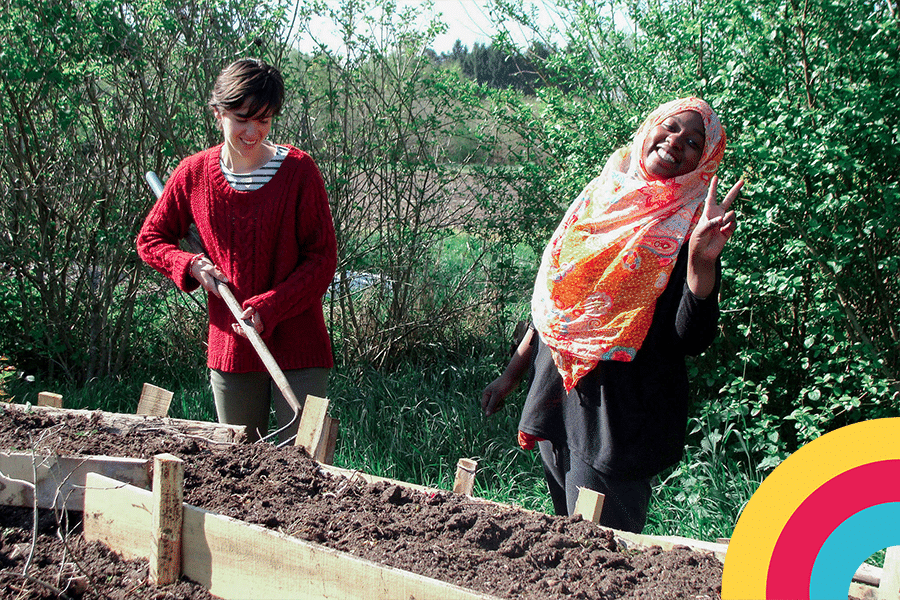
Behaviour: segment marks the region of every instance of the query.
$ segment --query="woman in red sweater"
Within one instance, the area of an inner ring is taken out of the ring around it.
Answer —
[[[310,394],[325,397],[329,371],[333,364],[331,346],[322,311],[322,300],[336,269],[336,239],[323,179],[311,156],[289,145],[276,145],[266,139],[274,116],[280,113],[285,87],[277,69],[255,59],[241,59],[226,67],[217,78],[209,103],[225,141],[183,160],[168,179],[162,195],[148,215],[137,238],[137,250],[142,259],[187,292],[202,286],[209,294],[208,365],[219,422],[246,426],[249,438],[256,439],[268,432],[270,405],[274,403],[279,429],[291,422],[295,413],[273,384],[264,365],[217,291],[215,280],[227,283],[244,309],[242,319],[250,321],[275,358],[301,402]],[[178,245],[194,223],[207,253],[195,255],[181,250]],[[281,434],[288,438],[296,433],[296,424]]]

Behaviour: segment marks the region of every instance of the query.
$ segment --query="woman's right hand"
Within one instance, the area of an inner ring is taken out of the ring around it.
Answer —
[[[505,403],[505,399],[518,385],[530,366],[534,349],[532,343],[535,333],[534,327],[529,327],[524,334],[504,372],[484,389],[481,401],[482,410],[485,416],[491,416],[501,409]]]
[[[191,261],[190,270],[191,274],[200,284],[205,290],[221,298],[221,294],[218,290],[217,280],[228,284],[228,279],[226,275],[219,270],[205,255],[199,255]]]
[[[490,416],[502,409],[505,403],[505,398],[512,390],[515,386],[515,383],[509,381],[508,377],[501,375],[487,386],[483,392],[481,402],[481,407],[485,416]]]
[[[716,201],[717,194],[718,176],[712,176],[703,212],[699,221],[689,239],[689,255],[687,281],[691,292],[701,298],[705,298],[714,290],[716,275],[716,263],[726,244],[736,229],[736,212],[730,208],[744,185],[743,179],[739,180],[730,190],[721,204]]]

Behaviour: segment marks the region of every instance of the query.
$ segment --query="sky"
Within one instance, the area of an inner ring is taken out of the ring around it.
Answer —
[[[448,32],[436,38],[434,49],[439,52],[449,50],[458,39],[471,49],[475,42],[483,44],[489,43],[492,35],[495,31],[490,21],[487,9],[483,8],[477,0],[435,0],[435,10],[443,15],[442,20],[450,26]]]
[[[484,7],[484,0],[435,0],[435,11],[443,14],[442,20],[449,26],[448,32],[436,38],[434,49],[438,52],[449,51],[457,39],[471,49],[475,42],[483,44],[489,44],[491,40],[491,35],[496,32],[490,20],[488,9]],[[528,3],[538,11],[539,23],[545,28],[553,22],[546,10],[542,10],[543,3],[539,0],[533,0]],[[527,44],[531,39],[531,33],[523,29],[519,29],[515,26],[510,26],[510,33],[515,41],[521,44]]]
[[[475,43],[489,44],[495,29],[491,23],[488,10],[485,6],[485,0],[434,0],[433,12],[442,14],[441,20],[449,26],[448,32],[437,37],[431,48],[438,53],[449,52],[458,38],[470,50]],[[338,37],[329,33],[324,27],[330,27],[329,23],[323,22],[313,26],[316,32],[330,46],[338,43]],[[510,32],[515,42],[525,45],[530,39],[527,32],[513,29]],[[420,4],[415,0],[397,0],[399,5]],[[532,0],[531,4],[538,7],[542,6],[541,0]],[[300,50],[312,49],[301,42]],[[549,23],[549,17],[544,16],[543,23]]]

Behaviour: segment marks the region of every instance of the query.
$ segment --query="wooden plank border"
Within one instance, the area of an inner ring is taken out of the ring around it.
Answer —
[[[246,523],[184,504],[182,539],[182,571],[185,576],[205,586],[212,594],[224,599],[268,598],[273,600],[342,598],[347,600],[406,599],[479,600],[497,600],[493,596],[481,594],[450,584],[397,569],[383,566],[361,558],[287,536],[260,526]],[[149,539],[152,493],[93,473],[88,476],[85,499],[84,534],[86,539],[101,541],[121,555],[132,558],[148,558],[150,551]]]
[[[150,472],[149,461],[144,459],[101,457],[96,456],[70,457],[38,455],[29,453],[8,453],[0,451],[0,504],[11,506],[32,507],[36,496],[39,508],[56,509],[64,507],[68,510],[83,511],[84,499],[84,489],[87,473],[98,472],[139,487],[150,488]],[[37,490],[33,488],[37,480]]]
[[[0,504],[14,506],[32,506],[34,495],[32,487],[33,464],[43,464],[39,471],[38,495],[39,505],[43,508],[59,507],[61,498],[66,498],[66,509],[84,511],[84,487],[89,473],[99,473],[118,480],[114,487],[121,487],[121,479],[127,479],[133,487],[150,489],[149,461],[140,459],[127,459],[97,456],[83,457],[47,457],[33,456],[29,453],[0,453]],[[657,536],[638,534],[614,530],[617,541],[627,548],[648,548],[655,545],[667,551],[677,546],[685,546],[698,551],[711,553],[724,563],[727,550],[727,543],[714,543],[676,536]],[[876,600],[883,569],[864,564],[858,569],[850,588],[852,595],[863,600]],[[426,493],[450,493],[446,490],[433,488],[328,465],[320,465],[322,471],[333,475],[362,480],[370,483],[383,482]],[[129,519],[120,519],[115,527],[127,539],[136,536],[146,541],[150,539],[150,526],[140,525],[132,532]],[[146,558],[145,553],[129,554],[127,543],[119,552],[128,558]],[[150,508],[141,508],[136,516],[151,519]],[[511,505],[502,505],[482,498],[472,497],[472,501],[506,507]]]
[[[76,415],[88,418],[97,418],[102,425],[125,435],[135,428],[150,428],[157,427],[170,433],[198,437],[217,443],[240,443],[245,439],[244,427],[209,422],[120,413],[114,413],[98,410],[70,409],[1,402],[0,407],[4,410],[26,412],[41,411],[61,415]]]

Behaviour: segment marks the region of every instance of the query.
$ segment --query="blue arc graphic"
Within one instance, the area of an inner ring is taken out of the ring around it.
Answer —
[[[831,600],[847,597],[850,583],[855,572],[862,563],[874,553],[881,549],[900,544],[900,502],[890,502],[872,506],[858,512],[848,518],[833,530],[821,547],[816,557],[811,574],[809,592],[809,600]]]

